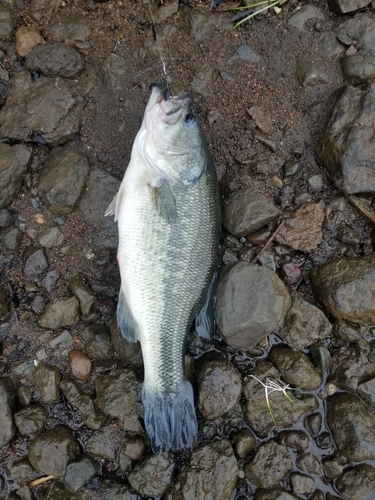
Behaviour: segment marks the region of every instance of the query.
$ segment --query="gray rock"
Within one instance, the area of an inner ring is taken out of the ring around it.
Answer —
[[[12,375],[17,377],[20,376],[30,375],[32,372],[34,368],[34,358],[29,358],[19,363],[15,363],[11,368],[11,371]]]
[[[105,218],[104,214],[117,191],[120,185],[120,181],[103,170],[94,168],[90,172],[87,184],[87,190],[80,204],[80,210],[84,217],[85,221],[93,231],[93,242],[95,246],[116,249],[118,244],[118,239],[117,226],[114,222],[112,217]]]
[[[14,75],[7,100],[0,112],[0,138],[7,138],[13,141],[43,141],[52,147],[61,144],[74,137],[78,131],[80,124],[81,98],[73,95],[67,84],[60,77],[54,78],[41,77],[33,83],[27,70]]]
[[[320,7],[314,5],[308,4],[304,6],[288,20],[288,25],[297,28],[298,30],[305,31],[305,23],[311,19],[315,19],[324,20],[325,18],[323,11]]]
[[[333,197],[329,203],[329,207],[333,209],[338,211],[343,212],[347,209],[348,202],[346,198],[345,197],[341,195],[336,195],[338,196]]]
[[[29,53],[36,45],[45,43],[44,39],[38,31],[34,28],[30,26],[21,26],[16,33],[16,51],[19,56],[23,58],[27,56]]]
[[[139,420],[143,413],[143,408],[141,402],[141,385],[136,378],[134,373],[129,369],[119,369],[111,371],[109,375],[102,375],[96,378],[95,385],[97,396],[97,405],[104,411],[114,417],[118,418],[121,426],[126,430],[136,433],[142,433],[143,429]]]
[[[139,460],[145,454],[146,446],[144,440],[140,437],[134,436],[136,437],[126,437],[122,445],[121,450],[121,454],[131,460]]]
[[[12,146],[4,143],[0,143],[0,208],[3,208],[11,204],[21,187],[23,177],[26,172],[31,156],[32,148],[20,144]]]
[[[257,106],[253,106],[248,109],[248,114],[252,117],[255,122],[256,126],[260,129],[260,131],[266,134],[270,134],[272,131],[272,122],[269,116],[265,115],[265,114],[261,108]]]
[[[10,39],[13,33],[15,26],[15,22],[14,17],[10,8],[6,5],[1,4],[0,9],[0,40],[6,40]]]
[[[289,160],[284,164],[283,169],[283,174],[284,179],[287,179],[299,173],[303,168],[303,164],[298,160]]]
[[[340,61],[343,74],[345,79],[350,83],[354,85],[371,81],[375,78],[375,55],[363,55],[358,53],[356,54],[342,57]]]
[[[326,32],[322,33],[319,39],[319,48],[323,55],[330,58],[337,58],[341,56],[345,52],[345,48],[337,39],[335,33],[331,31]]]
[[[43,403],[47,404],[52,402],[56,400],[60,397],[60,374],[59,369],[55,366],[48,365],[41,361],[34,370],[34,380],[36,385],[40,391]]]
[[[9,442],[15,434],[17,430],[13,420],[12,415],[15,411],[16,399],[16,389],[11,379],[3,376],[0,380],[0,448]]]
[[[309,445],[309,437],[305,432],[301,431],[284,431],[279,434],[279,439],[281,444],[283,444],[287,447],[297,451],[303,451],[307,449]]]
[[[82,71],[84,64],[83,57],[72,47],[60,42],[55,42],[50,44],[41,44],[37,45],[31,50],[26,58],[26,65],[30,71],[35,71],[39,69],[43,75],[51,77],[59,76],[64,77],[73,77]]]
[[[7,294],[4,287],[2,283],[0,283],[0,319],[5,318],[7,315],[9,311],[7,299]]]
[[[111,53],[106,59],[103,64],[103,69],[105,78],[111,81],[115,82],[119,82],[127,77],[129,70],[129,64],[125,58],[114,53]]]
[[[0,228],[5,228],[9,227],[12,223],[13,221],[13,217],[10,211],[6,209],[0,209]]]
[[[19,404],[23,407],[27,406],[30,404],[32,397],[32,393],[30,389],[24,385],[19,385],[17,388],[17,397]]]
[[[318,406],[317,400],[311,395],[303,395],[297,399],[291,391],[289,395],[294,401],[293,405],[281,391],[269,392],[268,396],[273,417],[270,413],[265,394],[265,388],[257,380],[250,376],[245,379],[244,390],[244,394],[246,399],[245,414],[245,420],[258,436],[262,437],[266,437],[271,430],[275,428],[275,422],[278,427],[285,428],[290,427],[303,418],[304,415],[316,410]],[[268,378],[275,382],[281,379],[281,374],[268,362],[264,362],[250,373],[266,384]]]
[[[38,240],[42,247],[47,248],[52,248],[57,247],[61,245],[64,238],[63,232],[56,226],[51,226],[53,227],[48,227],[43,230],[38,236]]]
[[[329,351],[326,347],[319,343],[315,343],[311,345],[310,354],[314,364],[321,373],[323,373],[328,370],[332,363],[332,359],[331,355]]]
[[[242,385],[241,376],[237,369],[228,361],[222,359],[205,362],[199,371],[198,378],[198,409],[207,420],[213,420],[236,408],[239,403]]]
[[[290,306],[290,296],[283,282],[270,269],[256,265],[251,265],[245,262],[239,262],[226,266],[220,276],[217,294],[217,307],[216,311],[219,330],[228,345],[243,349],[247,349],[253,346],[268,334],[278,330],[283,323],[286,314]]]
[[[75,493],[95,476],[99,470],[100,466],[98,462],[88,455],[84,454],[79,456],[67,465],[63,483],[67,490],[73,493]]]
[[[248,429],[243,429],[236,433],[233,437],[232,443],[234,447],[235,451],[239,458],[244,459],[252,450],[256,446],[256,441],[254,436],[252,432]]]
[[[300,453],[296,459],[296,464],[297,468],[305,472],[310,474],[321,475],[323,471],[322,468],[321,461],[315,456],[309,452]]]
[[[11,477],[15,480],[17,484],[21,486],[27,483],[36,478],[39,474],[32,466],[27,458],[24,458],[12,464],[11,469]]]
[[[50,341],[49,346],[50,348],[59,350],[62,352],[69,349],[74,343],[74,340],[70,333],[66,330],[65,329],[62,333]]]
[[[274,488],[265,490],[261,489],[257,489],[254,499],[257,500],[297,500],[300,498],[293,495],[289,492],[283,489],[279,485]]]
[[[90,492],[85,490],[82,490],[75,494],[73,494],[66,489],[63,484],[59,482],[55,482],[53,485],[53,500],[92,500],[92,496]],[[40,496],[40,500],[51,500],[51,494],[50,488],[47,488],[47,492],[44,495]]]
[[[297,76],[300,83],[304,88],[311,87],[320,84],[328,83],[329,79],[328,78],[327,72],[320,67],[315,62],[308,60],[302,58],[297,60]]]
[[[236,61],[238,60],[242,60],[248,62],[254,63],[259,61],[259,55],[254,52],[249,46],[245,45],[241,45],[227,61],[227,63],[231,64]]]
[[[94,293],[84,283],[81,277],[77,276],[77,277],[70,279],[70,287],[73,293],[79,301],[81,310],[83,315],[88,315],[91,311],[95,302],[96,298]]]
[[[366,355],[358,344],[354,347],[344,346],[336,350],[332,357],[332,363],[329,381],[334,383],[338,387],[343,389],[356,390],[358,386],[358,384],[367,380],[375,375],[375,366],[368,359]]]
[[[192,81],[190,85],[192,92],[197,94],[204,95],[208,95],[207,89],[212,76],[212,69],[209,65],[204,65],[194,76]]]
[[[219,16],[219,17],[215,14],[208,15],[203,12],[192,11],[189,16],[192,33],[196,42],[200,42],[209,37],[215,29],[215,27],[219,24],[222,29],[227,31],[231,30],[233,25],[230,20],[230,19],[225,16]]]
[[[110,461],[114,461],[118,452],[119,445],[118,440],[116,437],[115,430],[110,427],[107,427],[102,430],[95,431],[92,433],[87,441],[85,446],[86,452],[93,456],[101,459]]]
[[[288,290],[292,301],[291,307],[286,314],[284,324],[280,330],[280,334],[290,347],[297,350],[301,350],[309,346],[318,340],[326,338],[332,332],[332,326],[328,319],[323,312],[300,294],[292,289]]]
[[[100,491],[103,496],[106,500],[138,500],[139,498],[138,494],[132,493],[128,486],[124,483],[116,480],[106,478],[100,482]]]
[[[370,3],[371,0],[328,0],[329,9],[342,14],[345,14],[357,10],[361,9]]]
[[[349,86],[342,93],[335,106],[326,130],[318,146],[318,153],[329,171],[335,184],[346,193],[375,192],[375,168],[373,162],[375,155],[375,142],[367,139],[373,132],[375,125],[375,95],[372,91],[362,90]]]
[[[86,53],[90,47],[87,41],[91,33],[90,22],[86,16],[74,13],[70,13],[63,17],[53,18],[50,23],[50,30],[54,39],[58,41],[67,42],[81,52]]]
[[[369,380],[358,385],[358,387],[357,392],[366,403],[374,408],[375,408],[375,378],[373,378]]]
[[[79,199],[84,191],[89,172],[89,163],[86,155],[74,150],[64,149],[53,149],[48,158],[46,164],[41,176],[38,188],[38,194],[49,210],[53,213],[58,213],[67,214],[74,210],[78,203]]]
[[[55,299],[48,303],[45,310],[38,320],[39,327],[55,330],[59,329],[63,327],[73,326],[79,321],[79,311],[78,313],[79,303],[75,297],[65,297],[67,298]]]
[[[159,455],[153,455],[148,457],[144,460],[136,465],[134,469],[128,474],[128,480],[132,487],[139,493],[144,496],[159,497],[163,495],[171,484],[173,475],[176,465],[172,455],[168,451]]]
[[[100,334],[96,334],[94,339],[89,341],[85,346],[87,354],[94,359],[108,359],[112,358],[114,354],[114,350],[108,332]]]
[[[47,269],[48,265],[44,251],[45,250],[39,249],[32,253],[27,259],[25,265],[24,271],[27,278],[36,281],[40,279]]]
[[[375,18],[373,14],[361,13],[354,16],[355,17],[350,17],[340,24],[337,34],[339,40],[346,45],[350,45],[354,44],[358,46],[362,55],[375,55]]]
[[[359,324],[373,324],[375,321],[375,254],[371,254],[367,256],[358,258],[343,258],[337,259],[317,267],[312,270],[310,275],[312,287],[315,294],[319,300],[332,315],[336,318]]]
[[[261,488],[269,488],[276,485],[280,481],[282,480],[293,467],[289,451],[282,445],[277,443],[273,440],[272,440],[261,446],[260,446],[253,460],[245,466],[244,471],[246,477],[257,486]]]
[[[224,207],[223,218],[223,225],[230,233],[237,237],[245,236],[252,232],[254,232],[261,228],[276,218],[281,215],[281,211],[265,196],[252,187],[249,187],[238,190],[229,197],[228,204]]]
[[[345,470],[343,474],[336,480],[336,489],[346,498],[350,498],[350,500],[358,500],[369,499],[375,490],[375,468],[369,464],[359,464]]]
[[[356,461],[371,460],[375,459],[375,411],[369,407],[353,394],[345,393],[340,393],[328,398],[327,411],[327,421],[333,435],[337,448],[347,459]]]
[[[47,411],[42,405],[38,404],[34,404],[26,407],[14,414],[14,419],[19,432],[23,435],[27,436],[32,436],[39,432],[44,425],[47,421],[49,416]]]
[[[270,360],[279,371],[281,373],[283,380],[289,384],[302,388],[305,390],[315,390],[322,384],[322,378],[313,365],[307,356],[307,355],[299,351],[293,351],[289,349],[281,348],[275,348],[271,351]]]
[[[68,379],[61,380],[60,387],[69,403],[74,409],[78,409],[80,411],[83,423],[89,428],[93,430],[98,430],[102,428],[106,420],[106,416],[102,411],[97,409],[94,404],[94,400],[91,395],[83,393],[79,388],[76,382]]]
[[[292,485],[293,491],[296,495],[308,495],[313,493],[315,487],[315,483],[314,479],[308,476],[298,473],[294,472],[290,474],[290,480]]]
[[[185,464],[182,468],[176,479],[175,483],[170,493],[166,496],[166,500],[207,500],[210,498],[217,500],[227,500],[232,498],[238,475],[238,466],[231,446],[229,441],[225,439],[221,441],[215,441],[193,451],[190,462]]]
[[[43,474],[61,477],[65,474],[67,463],[79,453],[79,447],[71,431],[67,426],[59,425],[40,434],[32,441],[28,450],[28,458],[30,462],[35,469]]]
[[[9,250],[13,251],[17,251],[20,247],[22,241],[23,235],[22,231],[18,230],[20,229],[14,228],[16,229],[12,229],[6,233],[5,234],[3,238],[4,246]]]
[[[157,4],[152,7],[152,13],[155,24],[159,24],[170,17],[177,13],[178,9],[178,4],[179,4],[178,0],[170,0],[160,5],[161,4]]]
[[[25,485],[18,490],[17,491],[17,497],[21,500],[34,500],[34,496],[29,486]]]
[[[354,325],[343,320],[336,320],[334,324],[333,333],[337,338],[346,342],[354,342],[359,340],[362,336],[363,332],[361,327]]]
[[[57,282],[60,276],[60,274],[58,271],[54,270],[47,273],[42,283],[47,292],[50,293],[54,289]]]
[[[111,340],[114,348],[121,357],[129,367],[137,369],[143,367],[143,360],[142,355],[141,346],[140,342],[128,342],[123,336],[120,329],[117,324],[116,315],[114,315],[111,322],[110,326]]]
[[[309,190],[312,191],[319,191],[323,189],[325,181],[326,181],[326,176],[322,173],[319,172],[312,175],[308,178]]]
[[[29,8],[29,12],[32,17],[38,21],[39,21],[43,18],[48,19],[55,10],[62,5],[62,0],[31,0]]]

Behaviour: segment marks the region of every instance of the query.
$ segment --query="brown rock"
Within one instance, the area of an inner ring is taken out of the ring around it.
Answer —
[[[72,374],[76,379],[81,380],[86,380],[89,378],[91,369],[91,361],[88,356],[79,350],[74,349],[69,352],[69,358],[70,370]]]
[[[26,57],[29,53],[36,45],[41,44],[45,44],[45,40],[35,28],[26,26],[22,26],[17,30],[16,35],[16,48],[17,54],[21,57]]]
[[[124,443],[122,451],[126,456],[132,460],[138,460],[144,455],[146,447],[144,442],[141,437],[129,437]]]

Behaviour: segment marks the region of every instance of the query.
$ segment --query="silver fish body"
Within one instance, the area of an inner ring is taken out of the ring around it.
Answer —
[[[207,147],[188,96],[184,95],[165,100],[160,90],[154,86],[145,114],[142,126],[134,142],[131,160],[118,193],[105,215],[115,213],[118,222],[119,236],[118,259],[121,277],[121,286],[117,313],[118,323],[126,340],[141,342],[144,365],[143,401],[145,414],[145,425],[154,451],[158,453],[170,449],[175,450],[192,446],[197,430],[193,391],[184,374],[184,350],[186,337],[195,318],[199,334],[207,337],[213,330],[212,284],[216,265],[219,227],[219,199],[216,175]]]

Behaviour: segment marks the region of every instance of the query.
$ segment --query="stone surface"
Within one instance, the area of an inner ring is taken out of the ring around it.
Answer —
[[[120,328],[117,326],[116,315],[114,315],[111,322],[110,327],[111,341],[114,347],[117,352],[128,366],[132,368],[139,368],[143,366],[143,360],[142,355],[141,346],[140,342],[129,342],[123,338]]]
[[[375,96],[373,92],[348,86],[342,93],[335,106],[326,130],[318,145],[318,153],[329,171],[336,186],[348,193],[375,192],[375,168],[373,161],[375,154],[375,142],[368,139],[372,136],[375,126]]]
[[[48,263],[45,254],[44,250],[39,249],[32,252],[28,257],[26,261],[24,271],[27,278],[32,280],[37,281],[41,278],[46,271],[48,267]]]
[[[374,408],[375,408],[375,378],[373,378],[369,380],[358,385],[357,393],[361,396],[362,400]]]
[[[314,293],[327,310],[336,318],[359,324],[373,324],[375,321],[375,254],[371,254],[365,257],[355,258],[343,258],[337,259],[315,268],[311,272],[311,282]]]
[[[328,83],[329,79],[326,71],[322,69],[319,65],[312,61],[302,58],[297,60],[297,76],[300,83],[304,88],[311,87],[320,84]]]
[[[48,19],[55,10],[62,5],[62,0],[31,0],[29,7],[29,12],[32,17],[38,21],[44,18]]]
[[[375,78],[375,55],[363,55],[359,53],[359,54],[350,55],[342,57],[340,61],[343,74],[345,79],[350,83],[354,85],[369,82]]]
[[[83,280],[80,276],[75,276],[77,277],[71,279],[69,284],[72,291],[75,296],[76,296],[80,303],[80,307],[83,315],[89,315],[92,309],[96,299],[95,295],[89,287],[85,284]]]
[[[48,419],[48,412],[42,405],[38,404],[27,406],[21,410],[18,411],[14,416],[15,422],[19,432],[23,435],[27,435],[32,436],[36,434],[44,425]]]
[[[17,429],[14,423],[12,415],[16,408],[16,389],[11,379],[3,376],[0,380],[0,448],[9,442],[15,434]]]
[[[2,4],[0,7],[0,40],[6,40],[10,39],[13,33],[15,26],[15,21],[10,8],[6,5]]]
[[[50,22],[50,30],[52,35],[55,40],[69,43],[72,46],[83,53],[87,52],[89,47],[87,40],[91,34],[90,21],[86,16],[74,13],[70,13],[60,17],[52,18]]]
[[[280,211],[269,199],[252,187],[248,187],[235,192],[229,197],[228,202],[223,211],[223,226],[232,234],[237,237],[245,236],[259,229],[282,214]]]
[[[159,497],[164,494],[171,483],[173,474],[176,466],[173,457],[170,453],[166,452],[159,455],[153,455],[147,458],[136,466],[128,475],[128,479],[132,487],[139,493],[144,496]]]
[[[21,26],[16,33],[16,50],[18,55],[23,58],[27,56],[29,53],[36,45],[45,43],[44,39],[41,35],[38,30],[30,26]]]
[[[74,210],[77,205],[80,198],[84,191],[89,172],[89,164],[86,155],[74,150],[57,148],[50,153],[41,176],[38,188],[38,194],[49,210],[53,213],[58,213],[67,214]]]
[[[63,242],[64,236],[63,232],[56,226],[51,226],[53,227],[48,227],[41,231],[38,236],[38,240],[41,246],[45,248],[52,248],[60,246]]]
[[[19,229],[15,228],[5,233],[3,238],[4,246],[9,250],[13,251],[17,251],[20,247],[23,237],[23,233]]]
[[[317,307],[309,301],[305,299],[302,295],[292,289],[289,290],[292,302],[291,306],[286,315],[284,323],[280,331],[280,334],[290,347],[297,350],[300,350],[309,346],[318,340],[326,338],[332,332],[332,326],[325,314]]]
[[[0,283],[0,319],[5,318],[7,315],[9,310],[8,305],[7,298],[7,294],[5,289],[2,283]]]
[[[28,458],[33,467],[38,471],[46,475],[52,475],[60,477],[65,474],[67,463],[77,455],[79,451],[78,443],[75,440],[71,431],[67,426],[59,425],[40,434],[32,441],[28,450]]]
[[[322,378],[313,365],[307,356],[307,355],[299,351],[293,351],[289,349],[281,348],[275,348],[271,351],[270,360],[281,374],[284,381],[297,387],[301,387],[305,390],[314,390],[318,388],[322,382]]]
[[[238,466],[231,446],[228,440],[224,440],[220,441],[215,441],[193,451],[190,462],[186,463],[182,468],[176,479],[175,483],[170,493],[166,496],[166,500],[207,500],[207,498],[215,498],[215,500],[228,500],[232,497],[238,474]]]
[[[371,0],[328,0],[329,9],[339,13],[344,14],[358,10],[364,7],[369,4]]]
[[[240,400],[242,386],[240,373],[230,362],[223,359],[224,360],[214,360],[206,362],[199,371],[198,378],[198,408],[205,419],[214,420],[237,407]]]
[[[288,25],[296,28],[302,31],[305,31],[305,26],[306,22],[312,19],[324,20],[325,18],[324,14],[321,8],[314,5],[309,4],[305,5],[288,20]]]
[[[233,55],[227,60],[227,63],[231,64],[235,62],[236,61],[240,60],[252,63],[255,63],[259,61],[259,57],[249,46],[245,45],[241,45],[241,46],[237,48]]]
[[[281,444],[283,444],[287,447],[297,451],[303,451],[307,449],[309,445],[309,437],[305,432],[301,431],[284,431],[279,434],[279,439]]]
[[[219,279],[217,294],[217,307],[216,312],[219,330],[226,342],[230,345],[238,348],[247,349],[254,345],[265,336],[279,329],[282,325],[286,314],[290,306],[290,296],[283,282],[270,269],[242,262],[232,265],[228,265],[222,272]]]
[[[283,489],[279,486],[275,487],[270,489],[265,490],[263,489],[259,489],[256,491],[254,499],[257,500],[297,500],[300,498]]]
[[[353,500],[366,500],[371,498],[371,494],[373,494],[375,489],[375,468],[369,464],[360,464],[347,468],[341,476],[337,479],[336,486],[338,491],[346,498]]]
[[[119,444],[115,434],[115,430],[110,427],[106,427],[99,431],[94,431],[87,440],[85,448],[87,453],[95,457],[99,458],[103,460],[114,461],[118,452]]]
[[[17,484],[21,486],[27,483],[36,478],[39,474],[32,466],[27,458],[24,458],[20,460],[13,463],[11,467],[11,475],[13,479],[17,482]]]
[[[204,12],[199,12],[194,10],[190,13],[189,17],[190,25],[192,32],[195,41],[200,42],[209,37],[215,29],[215,27],[219,24],[222,29],[226,31],[230,31],[232,29],[233,25],[230,20],[224,16],[218,16],[214,14],[209,15]]]
[[[54,78],[41,77],[33,83],[27,70],[14,75],[7,100],[0,112],[0,139],[9,139],[13,141],[28,141],[47,144],[53,147],[72,139],[78,131],[80,123],[81,99],[77,96],[73,95],[67,84],[60,77]]]
[[[99,470],[100,466],[98,462],[88,455],[84,454],[79,456],[67,465],[64,477],[64,485],[69,492],[75,493],[95,476]]]
[[[101,481],[100,486],[100,491],[103,496],[106,500],[139,500],[138,494],[132,493],[130,489],[126,483],[117,480],[111,479],[106,478]]]
[[[284,217],[284,223],[278,232],[275,239],[279,243],[287,245],[296,250],[307,252],[315,250],[322,240],[322,226],[324,219],[324,211],[322,207],[319,203],[305,203],[291,213]]]
[[[69,352],[69,365],[71,373],[76,379],[81,380],[86,380],[89,378],[91,370],[91,361],[89,357],[81,351],[76,349],[74,349]]]
[[[358,344],[352,347],[344,346],[335,351],[332,357],[332,364],[329,377],[329,381],[334,383],[339,388],[348,390],[356,390],[359,383],[366,381],[375,375],[375,365],[369,361],[365,353]]]
[[[321,475],[323,471],[322,468],[321,461],[315,456],[308,452],[299,454],[296,460],[296,464],[297,468],[305,472],[310,474]]]
[[[59,369],[55,366],[48,365],[41,361],[34,369],[34,377],[35,383],[39,390],[40,391],[43,403],[50,403],[54,401],[59,398],[60,394],[60,378],[61,380]]]
[[[84,64],[83,57],[72,47],[60,42],[56,42],[49,44],[40,44],[35,46],[29,53],[26,58],[26,64],[30,71],[35,71],[39,69],[43,75],[50,77],[60,76],[63,77],[71,77],[75,76],[82,71]]]
[[[269,488],[276,485],[280,481],[282,480],[293,467],[292,461],[289,452],[286,447],[272,440],[261,446],[260,446],[253,460],[245,466],[244,471],[246,477],[257,486],[263,488]]]
[[[140,437],[134,436],[136,437],[127,437],[123,443],[121,450],[122,453],[130,459],[135,461],[140,459],[144,454],[146,450],[146,446],[144,440]]]
[[[79,321],[79,315],[78,311],[79,303],[75,297],[68,297],[64,298],[51,300],[47,305],[45,310],[39,318],[38,321],[39,326],[55,330],[59,329],[63,327],[73,326]]]
[[[328,400],[327,411],[327,421],[332,433],[339,452],[343,454],[348,460],[360,461],[365,460],[374,460],[375,456],[375,411],[366,405],[358,398],[354,394],[342,393],[330,397]]]
[[[269,116],[265,115],[265,114],[261,108],[257,106],[253,106],[248,109],[248,113],[253,119],[256,125],[262,133],[269,134],[272,132],[272,122]]]
[[[24,145],[15,145],[11,146],[8,144],[0,143],[0,208],[3,208],[11,204],[21,187],[24,174],[26,173],[31,156],[32,148]]]
[[[292,485],[293,492],[297,495],[308,495],[314,492],[315,483],[313,478],[302,474],[293,472],[290,476],[290,480]]]
[[[242,459],[246,457],[249,453],[256,445],[256,441],[254,436],[252,432],[248,429],[243,429],[234,435],[232,442],[236,453]]]

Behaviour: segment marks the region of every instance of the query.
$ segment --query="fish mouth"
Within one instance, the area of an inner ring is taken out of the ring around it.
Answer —
[[[148,106],[149,110],[156,105],[159,107],[160,116],[164,122],[172,125],[178,122],[185,113],[185,111],[188,112],[191,106],[191,97],[186,93],[174,96],[172,96],[171,92],[167,89],[165,84],[161,83],[153,83],[149,86],[152,92]]]

